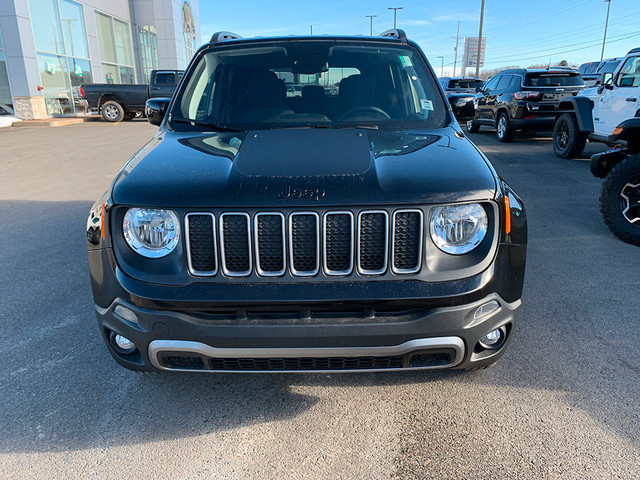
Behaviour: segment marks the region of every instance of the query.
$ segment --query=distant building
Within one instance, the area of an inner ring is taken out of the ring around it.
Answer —
[[[75,114],[78,109],[80,84],[85,83],[146,83],[152,69],[184,69],[200,42],[199,0],[0,0],[0,114],[11,114],[23,119],[43,118],[53,115]]]

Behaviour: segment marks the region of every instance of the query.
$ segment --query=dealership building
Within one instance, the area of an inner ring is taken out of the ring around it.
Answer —
[[[62,115],[73,115],[80,112],[80,85],[88,83],[147,83],[152,69],[184,69],[200,42],[199,0],[0,0],[0,114],[13,115],[22,119],[38,119]]]

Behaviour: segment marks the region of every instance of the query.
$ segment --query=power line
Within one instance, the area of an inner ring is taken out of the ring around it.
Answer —
[[[487,64],[506,63],[517,61],[537,59],[549,56],[544,54],[525,58],[519,57],[512,57],[508,60],[501,60],[488,62],[484,62]],[[557,52],[551,52],[551,56],[554,56],[577,51],[592,47],[601,45],[601,41],[597,41],[597,42],[587,45],[573,49]],[[633,37],[640,36],[640,32],[621,37],[614,40],[610,40],[609,43],[613,43],[625,40]]]

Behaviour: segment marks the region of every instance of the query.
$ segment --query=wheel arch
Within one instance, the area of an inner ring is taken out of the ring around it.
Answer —
[[[558,104],[558,109],[568,111],[567,113],[573,113],[575,116],[579,130],[588,133],[592,133],[594,130],[593,118],[592,113],[594,105],[592,100],[590,98],[577,96],[563,100]]]

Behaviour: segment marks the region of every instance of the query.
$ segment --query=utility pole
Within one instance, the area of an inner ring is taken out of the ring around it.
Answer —
[[[481,8],[479,28],[478,45],[477,50],[476,65],[476,69],[475,76],[479,78],[480,63],[482,43],[482,39],[483,23],[484,12],[485,0],[481,0]]]
[[[445,76],[444,75],[444,56],[437,56],[437,58],[441,59],[441,77]]]
[[[394,24],[393,28],[396,29],[397,27],[397,10],[401,10],[404,8],[402,7],[389,7],[388,10],[393,10],[394,20]]]
[[[313,27],[314,26],[310,25],[310,34],[313,35]]]
[[[601,55],[601,61],[603,60],[606,41],[608,25],[610,9],[611,4],[611,0],[603,0],[608,4],[607,8],[607,12],[605,26],[603,41]]]
[[[456,68],[459,42],[459,41],[460,20],[459,19],[457,26],[457,32],[456,37],[450,37],[456,39],[456,43],[454,49],[455,54],[454,58],[453,75],[451,75],[455,77]]]
[[[375,18],[378,16],[376,15],[366,15],[365,17],[369,18],[370,20],[370,36],[373,36],[372,30],[373,22],[373,18]]]

